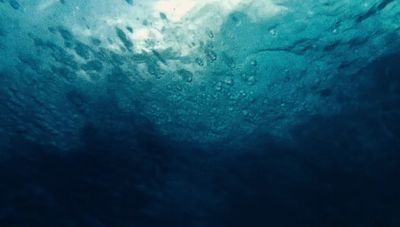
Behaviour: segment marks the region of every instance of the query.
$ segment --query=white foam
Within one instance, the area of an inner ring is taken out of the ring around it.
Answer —
[[[287,11],[287,8],[279,4],[278,0],[174,0],[138,0],[134,6],[124,11],[118,11],[118,16],[114,15],[105,15],[103,19],[109,27],[129,25],[134,28],[133,34],[126,34],[134,43],[136,52],[148,51],[151,49],[163,50],[171,48],[178,53],[182,55],[189,55],[193,51],[190,47],[191,43],[197,43],[207,38],[207,31],[211,31],[217,33],[230,14],[237,11],[246,14],[251,20],[255,22],[273,17]],[[164,14],[167,19],[163,18],[160,14]],[[148,23],[142,24],[145,19]],[[148,44],[151,39],[151,45]]]
[[[246,14],[255,21],[262,20],[276,15],[287,9],[279,4],[276,0],[226,0],[222,1],[218,0],[201,0],[203,1],[195,0],[160,0],[155,3],[153,8],[156,13],[161,12],[165,13],[172,22],[181,22],[187,19],[193,19],[190,15],[196,14],[206,7],[211,10],[214,16],[220,16],[225,17],[235,11],[240,11]]]

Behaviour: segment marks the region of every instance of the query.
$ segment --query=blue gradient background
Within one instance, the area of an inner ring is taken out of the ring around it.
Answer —
[[[346,1],[265,1],[285,11],[265,17],[262,1],[241,1],[246,7],[231,1],[224,3],[209,1],[195,10],[183,21],[175,22],[168,13],[148,10],[158,1],[56,1],[0,0],[0,227],[142,227],[165,226],[180,227],[261,226],[284,227],[288,226],[321,227],[400,227],[400,2],[390,0]],[[139,40],[145,33],[142,28],[161,35]]]

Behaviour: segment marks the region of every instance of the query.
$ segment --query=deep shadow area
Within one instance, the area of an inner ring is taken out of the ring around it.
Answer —
[[[164,152],[170,151],[168,146],[162,143],[162,139],[157,139],[148,133],[141,138],[139,146],[135,149],[128,141],[124,142],[118,139],[118,132],[108,132],[102,131],[89,123],[82,130],[82,139],[85,143],[81,149],[74,150],[67,153],[58,150],[54,147],[43,146],[27,140],[18,138],[11,141],[14,153],[7,161],[0,164],[1,194],[0,218],[1,226],[132,226],[132,224],[146,226],[145,221],[150,220],[144,212],[151,200],[151,195],[160,185],[160,172],[167,172],[168,158]]]
[[[230,186],[232,197],[225,218],[227,222],[225,226],[339,226],[398,226],[400,222],[398,215],[400,211],[400,184],[397,180],[400,173],[400,165],[399,142],[387,137],[380,125],[368,116],[363,116],[364,112],[329,118],[316,118],[303,125],[299,126],[295,132],[297,140],[293,147],[285,149],[281,147],[265,147],[263,152],[248,153],[239,158],[240,163],[234,162],[230,166],[235,172],[234,177],[241,179],[242,185]]]
[[[314,116],[293,131],[294,143],[287,146],[281,144],[275,145],[268,142],[271,138],[266,137],[264,143],[258,137],[260,150],[243,153],[239,163],[230,163],[236,171],[235,177],[241,178],[244,185],[230,188],[234,191],[225,218],[226,222],[225,226],[352,226],[400,226],[400,184],[397,179],[400,174],[400,76],[400,55],[394,54],[379,59],[361,71],[360,75],[370,75],[370,87],[359,95],[359,105],[349,107],[340,114],[332,117]]]
[[[160,136],[149,121],[136,126],[135,138],[126,137],[123,129],[106,128],[88,122],[81,130],[82,147],[68,152],[59,151],[56,147],[44,146],[17,135],[9,141],[11,149],[6,161],[0,161],[0,226],[5,227],[60,227],[81,226],[85,227],[178,226],[252,226],[357,227],[400,226],[400,153],[400,80],[399,55],[393,55],[379,59],[364,70],[373,71],[371,87],[359,96],[360,105],[345,110],[339,115],[330,117],[314,116],[292,130],[293,143],[285,144],[268,135],[256,135],[248,149],[240,152],[218,152],[206,151],[187,146],[178,146]]]

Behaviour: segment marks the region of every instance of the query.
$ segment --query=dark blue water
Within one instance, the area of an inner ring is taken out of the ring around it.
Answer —
[[[268,1],[268,7],[260,1],[227,1],[234,9],[216,1],[208,1],[206,7],[198,3],[185,19],[177,20],[169,10],[154,15],[152,5],[160,1],[121,1],[113,3],[88,1],[49,1],[0,0],[0,227],[151,227],[155,226],[190,227],[238,226],[309,227],[400,227],[400,4],[395,1],[326,1],[306,1],[300,7],[297,1]],[[166,3],[178,8],[180,2],[170,0]],[[196,24],[192,31],[188,28],[189,24]]]

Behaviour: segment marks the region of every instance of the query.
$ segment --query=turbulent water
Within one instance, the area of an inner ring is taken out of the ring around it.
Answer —
[[[0,227],[108,226],[115,227],[148,226],[308,226],[390,226],[400,226],[400,153],[400,3],[395,0],[117,0],[110,1],[75,0],[0,0]]]

